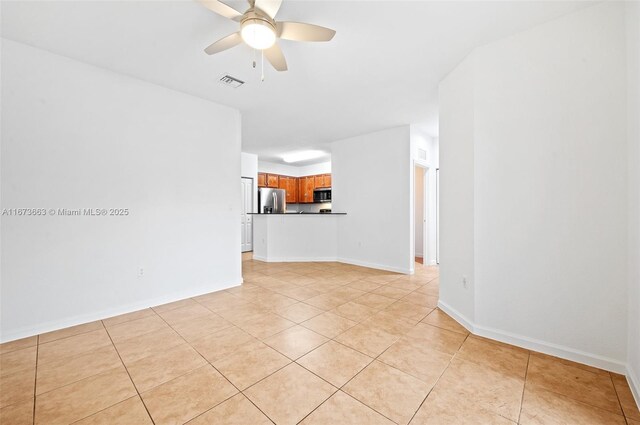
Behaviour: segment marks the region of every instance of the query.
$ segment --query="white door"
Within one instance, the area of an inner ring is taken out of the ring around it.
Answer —
[[[252,217],[249,213],[253,212],[253,179],[249,178],[242,178],[242,199],[241,222],[241,231],[242,239],[241,244],[242,248],[242,252],[252,251]]]

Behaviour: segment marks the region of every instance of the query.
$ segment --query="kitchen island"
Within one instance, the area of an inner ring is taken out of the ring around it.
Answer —
[[[338,222],[345,213],[281,213],[279,214],[253,214],[253,259],[268,262],[337,261],[337,244]]]

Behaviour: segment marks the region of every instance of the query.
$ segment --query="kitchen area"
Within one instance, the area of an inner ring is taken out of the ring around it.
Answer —
[[[248,232],[252,231],[251,246],[254,260],[269,262],[315,261],[335,261],[338,255],[337,251],[338,221],[346,212],[332,210],[332,191],[333,179],[330,168],[331,162],[304,167],[297,167],[259,161],[255,178],[257,196],[256,205],[247,215],[246,221],[251,223],[249,228],[243,223],[243,238],[248,238]]]
[[[297,177],[259,172],[257,181],[258,191],[258,214],[265,214],[273,213],[280,214],[289,213],[293,214],[314,213],[331,213],[332,189],[332,177],[330,173]]]

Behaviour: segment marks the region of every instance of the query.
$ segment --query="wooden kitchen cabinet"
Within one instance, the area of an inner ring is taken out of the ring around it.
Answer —
[[[289,178],[287,182],[287,202],[293,203],[297,203],[298,201],[298,178],[290,177]]]
[[[300,177],[299,178],[267,173],[258,173],[258,187],[261,188],[267,187],[284,189],[286,192],[286,199],[287,203],[313,203],[313,193],[314,189],[325,188],[330,188],[332,183],[331,174],[325,174]]]
[[[279,176],[279,188],[286,190],[286,203],[298,203],[298,179],[294,177],[284,176]]]
[[[323,175],[318,175],[314,176],[314,184],[315,188],[330,188],[331,186],[331,174],[321,174]]]
[[[265,187],[267,186],[266,179],[266,173],[258,173],[258,187],[261,188]]]
[[[278,188],[279,186],[279,176],[274,174],[267,174],[266,179],[267,177],[267,187],[272,188]]]
[[[279,188],[279,175],[267,173],[258,173],[258,187],[260,188],[264,187],[273,188]]]
[[[286,185],[288,180],[288,177],[286,176],[280,176],[279,179],[279,184],[278,188],[286,190],[287,189]],[[288,203],[288,200],[287,201]]]
[[[298,179],[299,183],[298,188],[298,203],[313,203],[313,193],[315,184],[315,180],[314,176],[307,176],[305,177],[301,177]]]

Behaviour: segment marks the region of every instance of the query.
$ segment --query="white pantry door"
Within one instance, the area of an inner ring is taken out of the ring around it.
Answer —
[[[253,212],[253,179],[249,178],[242,178],[242,198],[241,221],[241,232],[242,238],[241,242],[242,252],[252,251],[252,217],[249,213]]]

